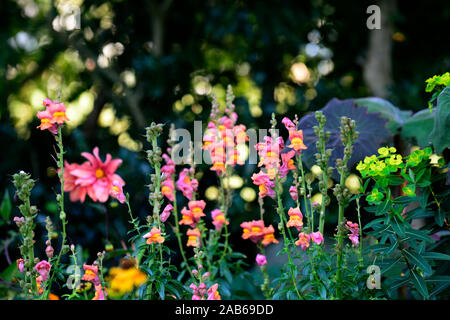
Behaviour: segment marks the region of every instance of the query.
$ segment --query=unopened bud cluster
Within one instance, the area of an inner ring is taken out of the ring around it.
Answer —
[[[148,186],[150,191],[149,196],[149,202],[153,207],[153,218],[159,217],[160,208],[163,200],[163,196],[160,190],[161,188],[161,181],[163,177],[160,171],[162,159],[162,153],[161,149],[158,145],[158,137],[162,134],[163,130],[163,124],[155,124],[153,121],[150,126],[146,128],[146,135],[147,141],[151,143],[151,149],[147,151],[147,157],[148,161],[153,168],[155,173],[150,174],[150,183]],[[150,224],[153,219],[149,218],[151,219],[147,219]]]
[[[351,196],[350,191],[345,187],[344,182],[348,175],[348,171],[347,164],[351,157],[353,152],[353,144],[356,140],[359,134],[356,130],[356,122],[348,117],[341,117],[340,136],[342,142],[344,146],[344,152],[343,159],[336,159],[336,167],[341,177],[341,183],[337,184],[336,185],[333,190],[335,196],[337,200],[340,204],[345,204]]]

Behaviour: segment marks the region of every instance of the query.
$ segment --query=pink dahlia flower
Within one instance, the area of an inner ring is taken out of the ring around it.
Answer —
[[[94,201],[105,202],[108,200],[113,184],[121,189],[125,184],[122,178],[118,175],[115,172],[122,161],[121,159],[112,159],[111,155],[107,154],[105,162],[100,159],[98,147],[95,147],[92,154],[86,152],[82,152],[82,156],[89,160],[80,165],[76,164],[65,164],[64,173],[64,191],[69,192],[71,201],[79,201],[84,202],[86,194]]]

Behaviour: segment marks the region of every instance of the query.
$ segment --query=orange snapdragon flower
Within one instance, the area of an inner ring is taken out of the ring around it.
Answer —
[[[160,244],[164,242],[165,238],[161,236],[161,230],[155,227],[153,227],[150,232],[149,232],[142,237],[145,239],[147,239],[146,243],[149,244],[156,243],[160,243]]]
[[[200,236],[201,236],[200,232],[198,228],[194,228],[196,229],[189,229],[187,232],[188,239],[187,246],[199,247],[200,243]]]
[[[265,228],[263,220],[254,220],[250,222],[244,222],[240,225],[243,229],[242,239],[249,239],[255,243],[256,243],[264,238],[264,228]]]
[[[275,238],[274,233],[275,231],[272,225],[268,226],[270,227],[265,227],[263,231],[264,235],[263,239],[261,243],[265,246],[266,246],[272,243],[279,243],[279,241]]]
[[[297,130],[299,131],[293,130],[289,130],[289,138],[291,143],[288,147],[292,148],[297,152],[299,152],[304,149],[307,149],[303,142],[303,134],[302,130]]]
[[[303,216],[298,206],[295,208],[290,208],[288,212],[289,218],[290,216],[289,220],[286,225],[288,226],[286,227],[296,227],[298,231],[300,231],[303,225],[303,220],[302,222]]]

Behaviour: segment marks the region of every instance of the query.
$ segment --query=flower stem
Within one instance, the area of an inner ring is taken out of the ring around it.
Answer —
[[[53,271],[46,285],[42,299],[47,299],[50,292],[52,283],[59,266],[62,255],[66,250],[65,246],[66,240],[66,224],[68,223],[66,218],[66,214],[64,210],[64,151],[62,137],[62,127],[58,127],[58,133],[55,137],[59,150],[57,154],[57,165],[60,170],[58,174],[61,184],[61,189],[60,194],[56,197],[59,203],[60,211],[60,217],[62,225],[62,238],[61,247],[55,262],[52,267]]]
[[[294,272],[294,265],[291,258],[290,253],[289,246],[289,242],[286,236],[285,225],[283,217],[283,212],[284,210],[283,205],[281,199],[279,184],[279,180],[276,174],[276,192],[277,196],[278,206],[277,210],[280,218],[281,232],[283,236],[285,247],[289,262],[291,276],[293,285],[297,294],[299,299],[303,301],[303,298],[298,289],[297,286],[295,279]]]

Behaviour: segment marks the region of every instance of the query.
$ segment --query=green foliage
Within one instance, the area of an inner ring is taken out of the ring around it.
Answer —
[[[435,75],[431,78],[430,78],[425,81],[427,84],[425,90],[427,92],[433,92],[433,94],[431,98],[428,103],[428,106],[430,110],[430,112],[433,107],[433,104],[436,100],[442,91],[445,87],[450,86],[450,72],[447,72],[441,75]]]
[[[445,210],[439,199],[446,196],[434,193],[432,189],[439,188],[443,183],[443,175],[438,168],[430,164],[431,148],[415,151],[410,155],[404,158],[395,154],[395,148],[380,148],[379,154],[367,158],[356,167],[366,181],[374,182],[371,186],[371,191],[365,191],[366,199],[371,206],[366,209],[380,217],[365,226],[365,229],[373,229],[367,233],[376,238],[378,243],[365,249],[367,253],[371,253],[382,260],[386,259],[394,261],[383,270],[384,274],[396,265],[402,265],[401,271],[405,276],[389,275],[388,282],[400,281],[400,285],[408,285],[423,299],[430,299],[430,291],[441,289],[431,281],[426,281],[441,276],[442,269],[435,268],[435,261],[450,258],[446,253],[432,251],[436,245],[435,241],[428,235],[443,224],[444,215],[437,221],[432,220],[420,229],[414,229],[410,222],[414,219],[440,216],[441,210]],[[399,176],[403,179],[403,193],[407,196],[394,196],[394,190],[400,184],[396,181]],[[421,206],[410,211],[410,204],[416,204]],[[448,280],[439,278],[445,285],[449,285]],[[418,216],[422,212],[427,212],[427,215]],[[390,290],[389,295],[393,296],[394,292]],[[397,286],[391,284],[392,289]],[[427,199],[432,196],[431,202]]]

